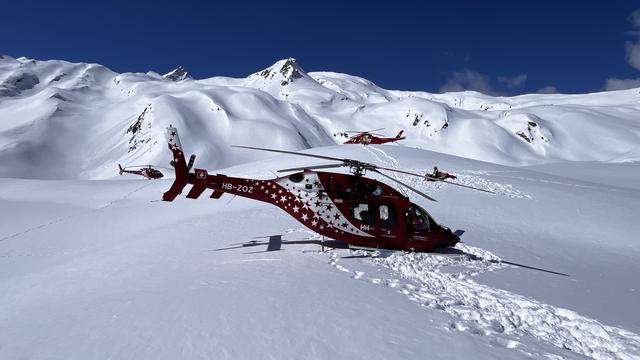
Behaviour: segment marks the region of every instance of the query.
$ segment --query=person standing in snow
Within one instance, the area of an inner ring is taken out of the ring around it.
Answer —
[[[433,169],[433,170],[430,176],[433,178],[439,178],[443,175],[438,169],[435,165]]]

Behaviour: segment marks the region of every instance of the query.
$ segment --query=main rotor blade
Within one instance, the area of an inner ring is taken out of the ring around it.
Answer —
[[[443,182],[449,184],[467,188],[479,191],[486,192],[486,193],[495,194],[495,193],[489,190],[483,189],[478,188],[466,185],[460,184],[453,182],[450,181],[437,179],[437,181]],[[433,178],[429,176],[429,178]]]
[[[376,169],[371,169],[371,171],[375,172],[395,182],[396,182],[405,187],[422,196],[427,199],[432,201],[437,202],[437,200],[414,188],[400,181],[381,172]]]
[[[239,146],[233,145],[232,147],[248,149],[265,151],[272,152],[290,154],[302,156],[318,158],[337,161],[344,162],[345,159],[336,158],[332,157],[325,156],[312,154],[308,154],[299,152],[282,150],[263,148],[244,146]]]
[[[149,165],[131,165],[129,166],[124,167],[121,169],[128,171],[140,171],[144,169],[148,169],[149,168],[157,170],[158,169],[173,170],[175,169],[163,166]],[[137,168],[139,169],[131,169],[132,167]]]
[[[348,130],[342,131],[342,132],[363,133],[370,133],[374,131],[378,131],[386,129],[384,128],[380,128],[378,129],[374,129],[365,131],[357,130],[359,131]]]
[[[151,165],[147,164],[148,165],[129,165],[122,168],[125,169],[131,167],[156,167],[155,165]]]
[[[478,188],[449,181],[441,179],[436,178],[428,175],[423,175],[415,173],[390,168],[378,167],[379,169],[401,173],[418,177],[424,178],[435,181],[443,182],[449,184],[467,188],[488,193],[492,194],[496,194],[495,193],[489,190],[482,189]]]
[[[341,167],[346,166],[343,164],[329,164],[325,165],[320,165],[312,166],[300,167],[292,168],[277,170],[277,172],[285,172],[303,170],[321,169],[332,168]]]
[[[390,168],[375,166],[379,169],[383,170],[396,172],[409,175],[420,177],[430,177],[427,175],[423,175],[411,172],[401,170]],[[434,178],[432,179],[436,180],[438,179]]]

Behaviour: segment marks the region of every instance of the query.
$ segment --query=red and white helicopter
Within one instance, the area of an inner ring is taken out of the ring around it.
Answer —
[[[143,165],[123,167],[118,163],[119,170],[119,174],[122,175],[125,173],[143,176],[148,179],[158,179],[164,176],[160,171],[156,169],[151,165]],[[129,168],[138,168],[136,169],[127,169]]]
[[[360,144],[364,145],[375,144],[382,144],[386,143],[395,142],[406,138],[402,136],[405,130],[401,130],[395,137],[385,137],[381,134],[373,133],[376,131],[385,130],[383,128],[364,131],[344,131],[340,133],[346,137],[350,133],[356,133],[356,135],[352,135],[344,144]]]
[[[409,189],[428,200],[437,201],[420,191],[384,173],[390,171],[424,178],[424,175],[382,167],[361,161],[288,151],[240,146],[235,147],[295,155],[334,161],[330,164],[278,170],[293,174],[268,180],[234,177],[221,174],[211,175],[204,169],[191,169],[196,155],[192,155],[187,165],[176,127],[169,127],[167,131],[168,145],[173,154],[171,164],[175,169],[175,179],[171,187],[163,196],[163,201],[173,201],[183,190],[187,184],[193,185],[185,197],[196,200],[206,189],[212,190],[210,197],[216,199],[227,193],[273,204],[282,209],[312,231],[344,243],[353,248],[382,249],[413,251],[427,251],[434,248],[452,246],[459,242],[462,231],[452,232],[449,228],[439,225],[427,211],[387,184],[364,176],[366,171],[376,173]],[[316,170],[343,167],[350,168],[351,174],[316,171]],[[448,183],[491,193],[461,184]]]

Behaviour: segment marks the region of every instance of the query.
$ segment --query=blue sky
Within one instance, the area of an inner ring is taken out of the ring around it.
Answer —
[[[295,57],[306,71],[336,71],[364,77],[387,89],[439,91],[465,88],[500,94],[516,94],[546,90],[572,93],[598,91],[610,87],[640,84],[640,12],[634,13],[640,6],[637,2],[612,0],[589,3],[585,1],[533,1],[525,6],[518,1],[477,1],[457,0],[431,3],[427,1],[273,1],[267,2],[217,1],[47,1],[34,0],[3,2],[0,26],[0,53],[39,59],[61,59],[76,62],[98,62],[118,72],[167,72],[178,65],[184,65],[197,79],[219,75],[242,77],[266,67],[282,58]]]

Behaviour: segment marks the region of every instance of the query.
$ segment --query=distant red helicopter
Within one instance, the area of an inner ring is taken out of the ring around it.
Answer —
[[[386,143],[393,142],[405,139],[406,138],[401,135],[405,132],[402,130],[394,137],[384,137],[384,135],[374,133],[374,131],[384,130],[384,128],[379,128],[381,129],[377,129],[366,131],[344,131],[341,133],[346,135],[350,133],[358,133],[350,137],[344,144],[360,144],[364,145],[375,144],[382,144]]]
[[[124,168],[118,163],[119,171],[120,176],[124,173],[139,175],[144,177],[148,179],[158,179],[163,177],[163,174],[158,170],[153,168],[152,165],[148,165],[130,166]],[[135,167],[140,169],[130,170],[126,169],[130,167]]]
[[[187,166],[176,128],[168,127],[168,145],[174,155],[171,164],[175,169],[175,179],[171,187],[163,196],[163,201],[173,201],[188,183],[194,185],[185,197],[193,199],[197,198],[207,189],[212,189],[211,198],[217,199],[227,193],[270,203],[282,209],[312,231],[344,243],[353,248],[382,249],[414,251],[427,251],[434,248],[452,246],[459,242],[462,231],[452,232],[449,228],[439,225],[428,212],[388,185],[364,176],[366,171],[374,172],[411,190],[429,200],[437,200],[381,171],[392,171],[424,178],[423,175],[378,166],[360,161],[288,151],[240,146],[236,147],[330,160],[336,163],[278,170],[281,172],[294,172],[289,175],[268,180],[233,177],[220,174],[212,175],[205,170],[196,168],[194,172],[190,172],[195,157],[193,154]],[[351,174],[314,171],[320,169],[343,167],[350,168]],[[469,187],[464,185],[451,183],[458,186]],[[489,191],[468,187],[476,190]]]

